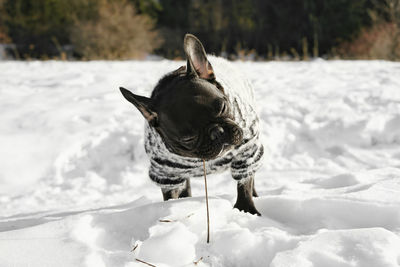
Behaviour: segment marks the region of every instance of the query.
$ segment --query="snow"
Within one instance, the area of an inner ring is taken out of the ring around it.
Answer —
[[[118,87],[123,86],[143,95],[149,95],[159,77],[185,63],[165,60],[161,61],[91,62],[0,62],[0,266],[147,266],[136,259],[158,266],[215,266],[328,267],[336,266],[371,267],[400,266],[400,74],[400,63],[380,61],[345,61],[275,62],[262,63],[240,62],[232,63],[248,76],[254,87],[260,116],[265,154],[264,165],[256,175],[256,187],[260,197],[254,201],[262,217],[246,214],[232,208],[236,195],[235,183],[228,173],[208,176],[211,219],[211,243],[206,243],[206,212],[202,179],[192,180],[193,197],[163,202],[160,190],[147,178],[148,160],[143,147],[143,118],[120,94]]]

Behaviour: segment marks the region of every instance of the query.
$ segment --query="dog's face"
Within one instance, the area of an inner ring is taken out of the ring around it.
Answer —
[[[211,65],[208,61],[202,43],[195,37],[189,34],[185,36],[184,46],[187,57],[187,67],[182,67],[161,79],[154,90],[151,98],[135,95],[124,88],[120,88],[124,97],[138,108],[149,123],[159,133],[168,149],[172,152],[182,156],[206,159],[214,159],[242,142],[242,129],[234,122],[230,105],[222,87],[216,82],[214,73]]]

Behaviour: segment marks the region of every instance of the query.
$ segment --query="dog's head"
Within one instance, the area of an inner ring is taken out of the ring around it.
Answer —
[[[211,159],[215,158],[241,143],[243,134],[241,129],[233,120],[231,105],[228,100],[221,85],[216,81],[213,69],[207,58],[203,45],[194,35],[187,34],[184,39],[184,48],[187,58],[187,65],[180,68],[161,79],[153,91],[151,98],[136,95],[121,87],[121,92],[126,99],[138,108],[150,125],[155,128],[162,138],[169,151],[182,156],[206,159]]]

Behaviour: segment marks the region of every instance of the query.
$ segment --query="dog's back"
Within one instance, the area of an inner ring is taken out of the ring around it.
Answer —
[[[238,95],[241,100],[245,103],[254,107],[255,105],[254,92],[252,87],[247,78],[241,70],[236,66],[230,62],[223,58],[208,55],[208,59],[213,67],[216,79],[224,88],[227,93],[234,94]]]

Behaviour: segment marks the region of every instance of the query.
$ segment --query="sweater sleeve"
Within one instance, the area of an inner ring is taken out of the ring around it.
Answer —
[[[183,175],[179,175],[185,172],[186,168],[183,168],[179,166],[171,166],[170,164],[171,162],[167,160],[163,160],[159,158],[151,158],[150,161],[149,176],[152,181],[162,188],[167,188],[171,189],[174,188],[178,188],[184,185],[185,180]]]
[[[150,126],[146,125],[145,132],[146,139],[145,140],[145,149],[150,159],[149,178],[161,188],[169,189],[178,188],[184,185],[186,179],[193,177],[198,177],[202,175],[201,162],[199,159],[192,159],[184,158],[169,152],[160,137]]]
[[[261,167],[264,150],[263,146],[257,136],[256,138],[247,142],[241,146],[239,151],[233,159],[231,165],[231,169],[232,177],[236,180],[240,180],[248,177],[252,175]]]

